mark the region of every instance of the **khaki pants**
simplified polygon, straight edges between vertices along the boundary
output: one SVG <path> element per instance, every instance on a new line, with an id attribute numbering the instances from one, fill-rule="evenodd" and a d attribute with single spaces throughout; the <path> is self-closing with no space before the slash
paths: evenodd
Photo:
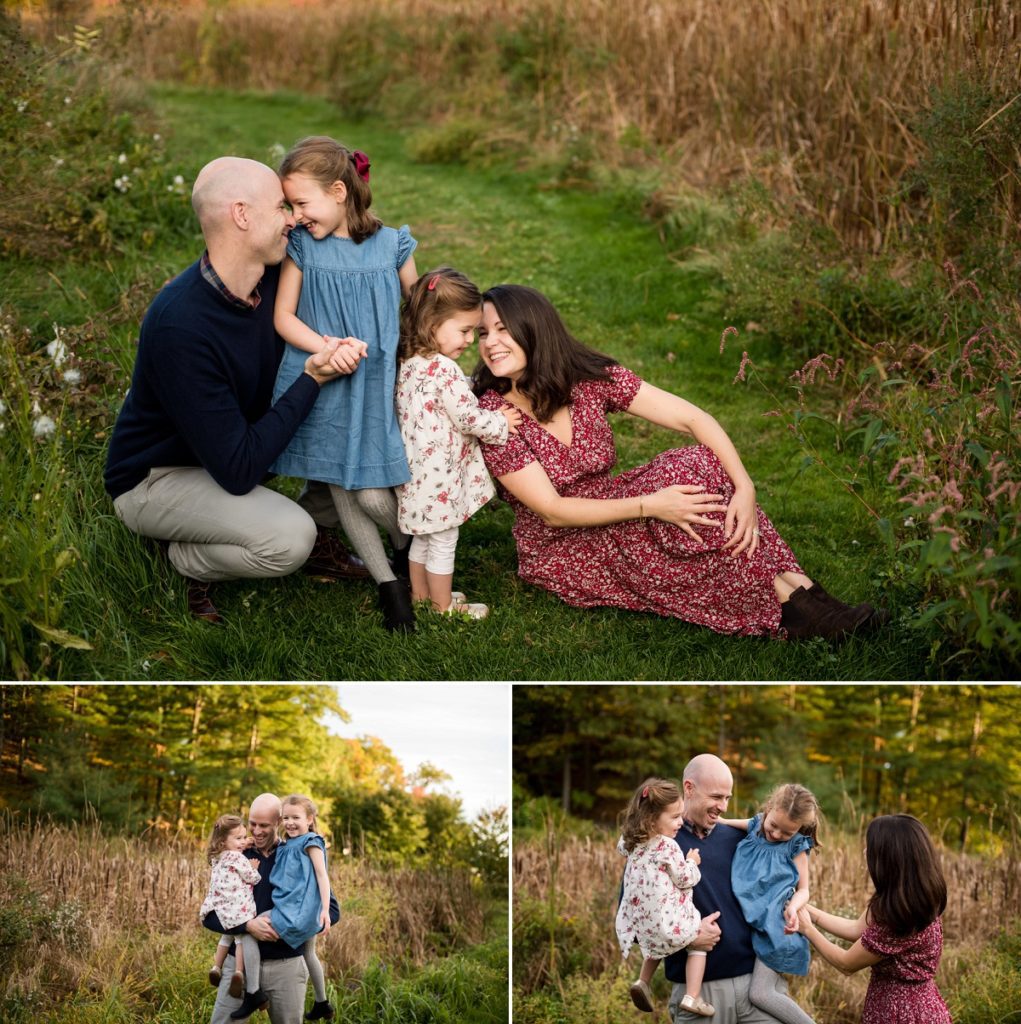
<path id="1" fill-rule="evenodd" d="M 115 513 L 127 528 L 140 535 L 170 541 L 169 558 L 175 569 L 185 576 L 205 582 L 242 578 L 278 577 L 292 573 L 305 563 L 316 539 L 316 524 L 311 515 L 291 499 L 259 485 L 243 496 L 232 495 L 219 486 L 204 469 L 196 467 L 156 467 L 137 486 L 114 500 Z"/>
<path id="2" fill-rule="evenodd" d="M 692 1021 L 701 1021 L 710 1024 L 780 1024 L 776 1017 L 755 1007 L 749 1000 L 752 973 L 737 977 L 703 982 L 700 998 L 714 1006 L 715 1012 L 709 1019 L 680 1008 L 680 1001 L 685 993 L 685 984 L 674 984 L 668 1006 L 668 1013 L 673 1024 Z M 787 993 L 787 984 L 781 975 L 777 975 L 776 991 Z"/>
<path id="3" fill-rule="evenodd" d="M 268 1013 L 271 1024 L 303 1024 L 305 998 L 308 975 L 304 960 L 301 956 L 280 960 L 262 960 L 260 987 L 269 999 Z M 236 966 L 235 957 L 231 955 L 226 958 L 221 979 L 209 1024 L 233 1024 L 229 1014 L 241 1005 L 241 999 L 229 996 L 229 984 Z"/>

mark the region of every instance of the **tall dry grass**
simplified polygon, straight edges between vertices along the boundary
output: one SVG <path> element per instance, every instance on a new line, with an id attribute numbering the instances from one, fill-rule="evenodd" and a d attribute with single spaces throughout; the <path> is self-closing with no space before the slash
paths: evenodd
<path id="1" fill-rule="evenodd" d="M 455 112 L 481 118 L 504 145 L 522 149 L 587 137 L 596 141 L 588 158 L 597 163 L 637 160 L 653 146 L 676 185 L 717 186 L 750 172 L 792 208 L 812 211 L 849 240 L 879 247 L 931 212 L 928 199 L 904 184 L 923 151 L 913 123 L 935 89 L 962 75 L 1008 97 L 1017 93 L 1021 58 L 1021 11 L 1013 0 L 794 0 L 639 0 L 625 5 L 608 0 L 370 0 L 356 5 L 241 1 L 235 3 L 155 5 L 100 4 L 92 12 L 105 26 L 112 54 L 137 76 L 235 88 L 288 89 L 333 95 L 347 111 L 395 113 L 417 124 Z M 1021 200 L 1017 170 L 1005 167 L 999 190 L 1002 235 L 1016 231 Z M 55 31 L 53 22 L 42 20 L 39 31 Z M 530 110 L 524 124 L 515 104 Z"/>
<path id="2" fill-rule="evenodd" d="M 173 841 L 106 835 L 96 826 L 19 825 L 11 816 L 0 816 L 0 916 L 7 912 L 27 923 L 16 948 L 9 935 L 0 937 L 0 994 L 44 990 L 59 998 L 84 988 L 95 989 L 143 977 L 142 963 L 155 951 L 208 938 L 210 957 L 216 938 L 201 928 L 197 914 L 210 876 L 199 842 L 182 838 Z M 330 978 L 357 975 L 375 957 L 387 962 L 421 964 L 436 955 L 479 943 L 484 939 L 484 896 L 465 872 L 379 868 L 334 855 L 330 862 L 331 886 L 342 907 L 341 919 L 317 945 Z"/>
<path id="3" fill-rule="evenodd" d="M 572 949 L 578 955 L 573 966 L 591 977 L 622 970 L 614 926 L 623 860 L 616 852 L 615 836 L 607 833 L 604 839 L 547 836 L 545 841 L 532 839 L 514 843 L 513 858 L 514 928 L 514 967 L 516 990 L 524 995 L 561 982 L 557 972 Z M 1021 853 L 1016 842 L 995 859 L 955 853 L 940 847 L 940 856 L 948 887 L 948 904 L 943 920 L 946 947 L 940 977 L 952 977 L 993 938 L 1001 924 L 1021 921 Z M 811 858 L 811 902 L 831 912 L 855 917 L 862 912 L 871 893 L 859 835 L 832 834 L 821 836 L 824 846 Z M 814 956 L 808 977 L 795 980 L 793 991 L 805 1006 L 816 1008 L 861 1007 L 868 980 L 867 971 L 845 978 Z"/>

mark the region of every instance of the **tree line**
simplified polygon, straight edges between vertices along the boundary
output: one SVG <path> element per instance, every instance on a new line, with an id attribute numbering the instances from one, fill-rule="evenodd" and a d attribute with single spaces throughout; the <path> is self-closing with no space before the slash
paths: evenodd
<path id="1" fill-rule="evenodd" d="M 331 713 L 348 720 L 333 688 L 323 685 L 0 686 L 0 806 L 18 814 L 47 816 L 63 824 L 92 819 L 111 829 L 153 835 L 205 834 L 219 813 L 244 810 L 258 792 L 306 793 L 317 801 L 325 833 L 346 852 L 392 866 L 432 865 L 469 866 L 498 883 L 505 881 L 507 842 L 506 808 L 483 812 L 472 823 L 464 820 L 461 800 L 440 788 L 450 777 L 430 763 L 408 770 L 380 739 L 368 736 L 351 739 L 331 735 L 324 720 Z"/>
<path id="2" fill-rule="evenodd" d="M 851 828 L 879 813 L 911 812 L 939 831 L 944 841 L 962 849 L 996 852 L 1005 842 L 1016 841 L 1021 810 L 1021 688 L 1015 685 L 790 685 L 782 686 L 701 685 L 555 686 L 514 688 L 514 751 L 515 825 L 526 825 L 554 804 L 559 812 L 611 825 L 636 785 L 650 773 L 679 778 L 687 759 L 702 750 L 718 754 L 733 768 L 735 783 L 732 813 L 751 813 L 774 783 L 797 780 L 814 790 L 828 819 Z"/>

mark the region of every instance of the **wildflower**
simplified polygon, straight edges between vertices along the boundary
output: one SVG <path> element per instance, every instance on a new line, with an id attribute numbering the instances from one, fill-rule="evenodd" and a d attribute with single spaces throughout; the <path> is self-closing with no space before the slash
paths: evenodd
<path id="1" fill-rule="evenodd" d="M 66 105 L 70 105 L 72 101 L 70 96 L 65 96 L 64 99 L 64 104 Z"/>
<path id="2" fill-rule="evenodd" d="M 63 332 L 61 328 L 54 322 L 54 340 L 47 345 L 45 350 L 48 356 L 52 359 L 55 366 L 59 367 L 68 358 L 68 350 L 62 336 Z"/>
<path id="3" fill-rule="evenodd" d="M 82 379 L 82 375 L 80 371 L 72 368 L 65 371 L 62 376 L 64 382 L 71 385 L 76 385 L 80 383 Z"/>
<path id="4" fill-rule="evenodd" d="M 184 186 L 184 177 L 179 174 L 173 178 L 173 183 L 178 186 Z"/>
<path id="5" fill-rule="evenodd" d="M 28 105 L 27 101 L 23 100 L 18 100 L 14 102 L 18 113 L 22 113 L 26 110 Z"/>
<path id="6" fill-rule="evenodd" d="M 721 335 L 719 353 L 723 354 L 725 346 L 726 340 L 729 336 L 736 336 L 738 333 L 737 329 L 732 325 L 725 328 Z"/>
<path id="7" fill-rule="evenodd" d="M 907 516 L 903 521 L 903 525 L 906 527 L 912 527 L 916 524 L 913 516 Z"/>
<path id="8" fill-rule="evenodd" d="M 275 143 L 269 147 L 269 155 L 276 163 L 282 160 L 286 153 L 286 149 L 281 143 Z"/>
<path id="9" fill-rule="evenodd" d="M 43 439 L 52 435 L 56 429 L 56 425 L 54 421 L 51 417 L 45 415 L 41 415 L 33 421 L 33 436 L 39 439 Z"/>
<path id="10" fill-rule="evenodd" d="M 114 185 L 120 192 L 125 193 L 129 190 L 131 183 L 130 177 L 128 175 L 124 175 L 114 180 Z"/>
<path id="11" fill-rule="evenodd" d="M 743 351 L 742 358 L 738 371 L 731 384 L 735 384 L 739 381 L 744 382 L 746 379 L 746 367 L 751 363 L 748 351 Z"/>
<path id="12" fill-rule="evenodd" d="M 122 152 L 119 155 L 117 159 L 118 164 L 123 165 L 127 163 L 128 159 L 126 154 Z"/>
<path id="13" fill-rule="evenodd" d="M 153 141 L 157 142 L 161 141 L 161 137 L 160 133 L 153 133 L 152 137 Z"/>
<path id="14" fill-rule="evenodd" d="M 52 157 L 51 159 L 53 160 L 54 166 L 58 168 L 64 165 L 64 159 L 59 157 Z"/>

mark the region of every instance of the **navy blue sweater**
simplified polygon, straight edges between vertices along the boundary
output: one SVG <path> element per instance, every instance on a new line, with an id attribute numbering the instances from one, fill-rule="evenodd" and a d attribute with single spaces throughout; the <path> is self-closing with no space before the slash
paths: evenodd
<path id="1" fill-rule="evenodd" d="M 698 839 L 686 825 L 674 836 L 683 853 L 697 846 L 701 857 L 701 880 L 693 889 L 694 902 L 702 917 L 717 911 L 721 912 L 715 923 L 721 928 L 720 941 L 708 955 L 705 981 L 737 977 L 753 972 L 755 956 L 752 947 L 752 933 L 746 922 L 731 885 L 731 866 L 736 846 L 747 834 L 742 830 L 718 824 L 706 839 Z M 669 981 L 683 984 L 685 979 L 686 951 L 682 950 L 664 959 L 665 975 Z"/>
<path id="2" fill-rule="evenodd" d="M 278 843 L 268 855 L 262 853 L 252 846 L 244 851 L 245 858 L 255 858 L 259 860 L 260 881 L 253 888 L 257 916 L 272 909 L 272 886 L 269 879 L 274 865 L 276 854 L 279 848 Z M 282 940 L 268 942 L 260 941 L 259 946 L 261 957 L 268 960 L 287 959 L 301 955 L 303 949 L 295 949 Z M 218 933 L 240 935 L 247 932 L 245 924 L 226 929 L 221 926 L 216 911 L 210 911 L 203 920 L 203 925 L 208 929 Z M 340 916 L 339 905 L 331 890 L 329 909 L 331 925 L 336 924 Z M 229 952 L 234 953 L 233 945 Z"/>
<path id="3" fill-rule="evenodd" d="M 272 408 L 272 391 L 284 344 L 273 328 L 273 312 L 280 268 L 268 267 L 260 285 L 261 303 L 253 310 L 235 306 L 201 276 L 198 261 L 165 286 L 151 304 L 142 324 L 131 387 L 114 427 L 105 470 L 106 491 L 114 498 L 138 485 L 155 466 L 202 466 L 229 494 L 244 495 L 261 482 L 315 402 L 320 388 L 310 376 L 303 373 Z"/>

